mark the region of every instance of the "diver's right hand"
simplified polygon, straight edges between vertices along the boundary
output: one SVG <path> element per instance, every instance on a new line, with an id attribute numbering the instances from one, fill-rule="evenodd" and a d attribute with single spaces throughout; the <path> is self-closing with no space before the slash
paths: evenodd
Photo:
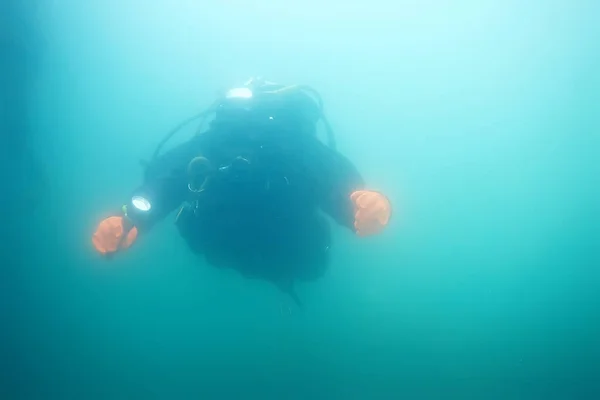
<path id="1" fill-rule="evenodd" d="M 120 250 L 129 248 L 136 240 L 138 232 L 136 227 L 131 225 L 131 223 L 127 217 L 119 216 L 112 216 L 101 221 L 92 237 L 92 242 L 96 250 L 101 254 L 107 256 L 112 254 Z"/>

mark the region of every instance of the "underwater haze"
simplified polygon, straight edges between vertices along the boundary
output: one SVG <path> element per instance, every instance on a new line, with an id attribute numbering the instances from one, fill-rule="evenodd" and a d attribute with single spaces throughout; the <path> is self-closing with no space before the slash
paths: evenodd
<path id="1" fill-rule="evenodd" d="M 0 396 L 4 399 L 600 399 L 600 3 L 593 0 L 508 0 L 240 1 L 45 0 L 30 9 L 35 19 L 37 57 L 30 114 L 35 148 L 45 166 L 46 185 L 23 215 L 25 251 L 11 291 L 13 323 L 0 328 L 11 332 Z M 149 159 L 159 140 L 181 121 L 209 106 L 218 95 L 256 75 L 285 84 L 308 84 L 320 91 L 341 152 L 355 163 L 370 187 L 388 194 L 395 212 L 386 232 L 363 240 L 335 225 L 331 265 L 322 280 L 297 286 L 305 307 L 300 311 L 273 285 L 212 267 L 191 253 L 169 216 L 129 250 L 109 261 L 96 255 L 90 239 L 99 221 L 114 212 L 144 177 L 140 160 Z M 188 128 L 174 138 L 169 147 L 194 135 Z"/>

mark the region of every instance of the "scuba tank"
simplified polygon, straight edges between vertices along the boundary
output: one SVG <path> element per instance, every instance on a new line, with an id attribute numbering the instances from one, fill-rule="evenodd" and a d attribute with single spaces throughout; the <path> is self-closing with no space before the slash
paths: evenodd
<path id="1" fill-rule="evenodd" d="M 334 133 L 324 113 L 322 99 L 319 93 L 311 87 L 306 85 L 292 85 L 286 86 L 263 80 L 262 78 L 251 78 L 241 87 L 230 89 L 225 94 L 204 110 L 182 121 L 170 131 L 165 136 L 158 144 L 149 163 L 145 163 L 147 166 L 155 161 L 160 155 L 162 149 L 172 137 L 194 121 L 199 121 L 195 134 L 201 134 L 206 121 L 209 117 L 214 115 L 214 121 L 216 125 L 238 120 L 244 121 L 245 117 L 258 118 L 263 117 L 273 119 L 272 114 L 282 113 L 288 117 L 292 115 L 297 116 L 315 125 L 319 120 L 323 122 L 327 138 L 327 146 L 336 149 L 336 143 Z"/>

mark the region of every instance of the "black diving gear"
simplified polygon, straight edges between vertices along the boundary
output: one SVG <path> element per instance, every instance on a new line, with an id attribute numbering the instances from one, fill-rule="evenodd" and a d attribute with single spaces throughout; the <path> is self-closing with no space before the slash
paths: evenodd
<path id="1" fill-rule="evenodd" d="M 179 231 L 191 249 L 200 254 L 213 266 L 235 268 L 245 276 L 265 279 L 272 282 L 299 302 L 293 288 L 294 281 L 312 281 L 323 274 L 328 263 L 331 240 L 329 224 L 321 210 L 344 226 L 353 227 L 354 209 L 349 194 L 364 187 L 362 179 L 355 168 L 346 158 L 313 135 L 303 134 L 321 118 L 318 105 L 310 111 L 308 103 L 300 107 L 303 97 L 277 104 L 274 97 L 267 97 L 278 107 L 271 107 L 262 102 L 249 109 L 241 108 L 233 113 L 221 107 L 207 131 L 157 157 L 147 168 L 143 185 L 133 192 L 138 206 L 128 206 L 128 216 L 142 234 L 179 206 L 176 222 Z M 295 105 L 300 108 L 286 108 L 281 104 Z"/>

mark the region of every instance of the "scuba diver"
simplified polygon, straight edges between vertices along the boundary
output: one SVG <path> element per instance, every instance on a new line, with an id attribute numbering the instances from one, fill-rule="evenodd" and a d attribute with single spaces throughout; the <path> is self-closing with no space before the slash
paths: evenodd
<path id="1" fill-rule="evenodd" d="M 194 252 L 204 257 L 207 263 L 217 267 L 232 268 L 249 278 L 259 278 L 272 282 L 301 305 L 294 289 L 295 281 L 312 281 L 322 276 L 328 264 L 331 239 L 329 222 L 324 214 L 362 237 L 379 233 L 388 224 L 391 214 L 390 201 L 381 193 L 367 188 L 362 178 L 350 161 L 336 151 L 333 132 L 323 112 L 323 104 L 317 91 L 305 85 L 284 86 L 253 77 L 241 87 L 230 90 L 205 111 L 186 120 L 169 133 L 158 146 L 151 161 L 146 164 L 143 184 L 135 189 L 121 210 L 101 222 L 92 238 L 93 245 L 100 254 L 109 257 L 128 248 L 158 222 L 179 207 L 175 222 L 180 234 Z M 161 155 L 161 149 L 170 138 L 188 124 L 199 119 L 200 125 L 192 138 Z M 317 129 L 319 121 L 323 123 L 328 139 L 326 143 L 319 139 Z M 207 130 L 202 127 L 212 117 Z"/>

